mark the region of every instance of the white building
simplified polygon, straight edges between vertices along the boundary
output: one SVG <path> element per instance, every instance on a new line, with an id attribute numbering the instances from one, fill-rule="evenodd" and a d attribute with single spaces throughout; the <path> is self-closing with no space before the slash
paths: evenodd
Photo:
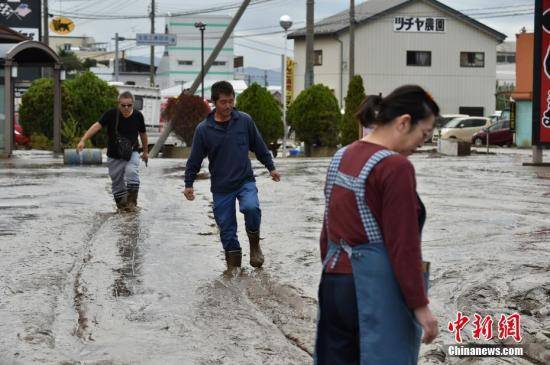
<path id="1" fill-rule="evenodd" d="M 497 46 L 497 85 L 515 85 L 516 79 L 516 63 L 515 59 L 516 55 L 516 42 L 504 42 Z"/>
<path id="2" fill-rule="evenodd" d="M 414 83 L 426 88 L 434 97 L 444 113 L 463 113 L 473 115 L 487 115 L 493 113 L 495 105 L 496 63 L 496 46 L 507 37 L 503 34 L 435 0 L 369 0 L 356 6 L 355 51 L 355 73 L 362 76 L 367 94 L 387 94 L 400 85 Z M 349 12 L 345 11 L 320 21 L 315 26 L 315 62 L 314 73 L 315 83 L 322 83 L 333 89 L 336 97 L 342 103 L 347 92 L 349 51 Z M 292 32 L 289 37 L 295 40 L 294 52 L 296 64 L 295 69 L 294 96 L 304 89 L 305 61 L 305 28 Z"/>
<path id="3" fill-rule="evenodd" d="M 162 90 L 177 85 L 181 85 L 186 82 L 194 80 L 200 74 L 201 66 L 201 43 L 200 30 L 195 27 L 195 23 L 200 21 L 206 24 L 204 35 L 204 63 L 206 61 L 228 26 L 232 18 L 228 16 L 201 15 L 193 17 L 170 17 L 166 19 L 167 34 L 177 34 L 177 46 L 166 47 L 157 72 L 157 82 Z M 220 80 L 233 79 L 233 58 L 234 53 L 233 44 L 233 37 L 230 37 L 204 79 L 213 79 Z"/>

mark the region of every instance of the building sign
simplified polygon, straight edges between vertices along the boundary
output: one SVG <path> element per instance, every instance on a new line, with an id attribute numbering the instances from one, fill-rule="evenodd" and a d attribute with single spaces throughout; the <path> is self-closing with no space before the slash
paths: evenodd
<path id="1" fill-rule="evenodd" d="M 150 45 L 171 46 L 175 46 L 177 43 L 177 39 L 176 35 L 172 34 L 164 34 L 141 33 L 137 33 L 136 36 L 136 45 L 140 46 L 143 45 Z"/>
<path id="2" fill-rule="evenodd" d="M 535 5 L 535 52 L 533 82 L 533 145 L 550 145 L 550 0 L 536 0 Z"/>
<path id="3" fill-rule="evenodd" d="M 21 84 L 23 85 L 16 84 L 14 87 L 14 97 L 17 98 L 22 98 L 23 95 L 27 92 L 30 87 L 30 85 L 28 84 Z"/>
<path id="4" fill-rule="evenodd" d="M 56 16 L 50 21 L 49 28 L 55 33 L 63 35 L 67 34 L 73 31 L 75 27 L 75 26 L 74 22 L 70 19 L 65 17 Z"/>
<path id="5" fill-rule="evenodd" d="M 403 16 L 399 16 L 394 18 L 393 26 L 395 32 L 411 32 L 434 33 L 444 33 L 446 30 L 446 19 L 438 17 L 419 17 Z"/>
<path id="6" fill-rule="evenodd" d="M 0 24 L 19 32 L 33 40 L 39 41 L 41 36 L 41 0 L 0 0 Z"/>
<path id="7" fill-rule="evenodd" d="M 12 27 L 11 29 L 20 33 L 24 36 L 31 40 L 36 41 L 40 41 L 40 28 L 22 28 Z"/>
<path id="8" fill-rule="evenodd" d="M 287 62 L 286 81 L 285 79 L 286 87 L 286 99 L 287 107 L 289 106 L 293 99 L 294 81 L 294 69 L 295 63 L 291 58 L 287 58 Z"/>
<path id="9" fill-rule="evenodd" d="M 510 105 L 510 128 L 511 132 L 515 132 L 516 130 L 516 104 L 515 102 L 511 102 Z"/>

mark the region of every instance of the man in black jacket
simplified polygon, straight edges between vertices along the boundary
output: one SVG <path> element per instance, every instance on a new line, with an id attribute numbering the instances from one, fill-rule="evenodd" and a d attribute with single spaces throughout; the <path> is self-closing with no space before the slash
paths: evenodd
<path id="1" fill-rule="evenodd" d="M 108 133 L 108 146 L 107 150 L 109 174 L 112 181 L 112 192 L 116 205 L 119 210 L 133 210 L 136 208 L 139 188 L 140 184 L 139 175 L 139 166 L 140 158 L 139 153 L 138 134 L 140 138 L 143 148 L 141 159 L 147 163 L 148 159 L 148 140 L 145 125 L 144 118 L 141 112 L 133 109 L 134 103 L 134 96 L 128 91 L 120 94 L 118 100 L 118 108 L 114 108 L 107 111 L 103 114 L 99 121 L 93 124 L 84 135 L 77 146 L 77 152 L 79 152 L 84 148 L 86 140 L 90 139 L 100 130 L 104 127 L 107 127 Z M 133 146 L 133 151 L 128 161 L 121 157 L 117 147 L 115 128 L 118 120 L 118 135 L 127 139 Z"/>

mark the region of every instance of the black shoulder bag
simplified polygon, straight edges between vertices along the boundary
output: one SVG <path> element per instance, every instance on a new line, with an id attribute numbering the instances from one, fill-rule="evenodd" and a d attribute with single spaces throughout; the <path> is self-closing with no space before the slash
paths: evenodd
<path id="1" fill-rule="evenodd" d="M 116 110 L 115 138 L 116 145 L 117 151 L 121 159 L 128 161 L 130 160 L 132 155 L 134 146 L 132 142 L 127 138 L 122 136 L 118 134 L 119 116 L 119 110 Z"/>

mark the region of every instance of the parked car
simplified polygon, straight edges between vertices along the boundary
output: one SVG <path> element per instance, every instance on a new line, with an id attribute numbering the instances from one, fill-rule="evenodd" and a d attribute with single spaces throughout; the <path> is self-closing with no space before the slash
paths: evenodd
<path id="1" fill-rule="evenodd" d="M 30 142 L 29 138 L 25 135 L 23 130 L 21 126 L 16 122 L 14 122 L 14 129 L 15 143 L 18 145 L 22 145 L 27 146 Z"/>
<path id="2" fill-rule="evenodd" d="M 497 110 L 492 114 L 487 117 L 490 119 L 491 119 L 491 123 L 493 124 L 500 120 L 503 112 L 501 110 Z"/>
<path id="3" fill-rule="evenodd" d="M 481 146 L 487 144 L 487 134 L 489 134 L 489 144 L 494 145 L 504 146 L 508 146 L 513 144 L 513 133 L 510 129 L 510 120 L 501 120 L 484 129 L 474 134 L 472 138 L 472 143 L 477 146 Z"/>
<path id="4" fill-rule="evenodd" d="M 499 117 L 499 120 L 509 120 L 510 118 L 510 113 L 511 113 L 510 109 L 504 109 Z"/>
<path id="5" fill-rule="evenodd" d="M 443 126 L 444 127 L 450 120 L 460 117 L 468 117 L 468 115 L 462 114 L 442 114 L 436 118 L 433 134 L 430 138 L 432 142 L 436 143 L 438 138 L 439 138 L 439 132 Z M 429 140 L 425 141 L 429 143 Z"/>
<path id="6" fill-rule="evenodd" d="M 471 142 L 472 136 L 483 128 L 491 125 L 490 119 L 483 117 L 462 117 L 458 118 L 455 118 L 448 122 L 441 130 L 441 139 L 454 139 L 461 140 L 467 142 Z"/>

